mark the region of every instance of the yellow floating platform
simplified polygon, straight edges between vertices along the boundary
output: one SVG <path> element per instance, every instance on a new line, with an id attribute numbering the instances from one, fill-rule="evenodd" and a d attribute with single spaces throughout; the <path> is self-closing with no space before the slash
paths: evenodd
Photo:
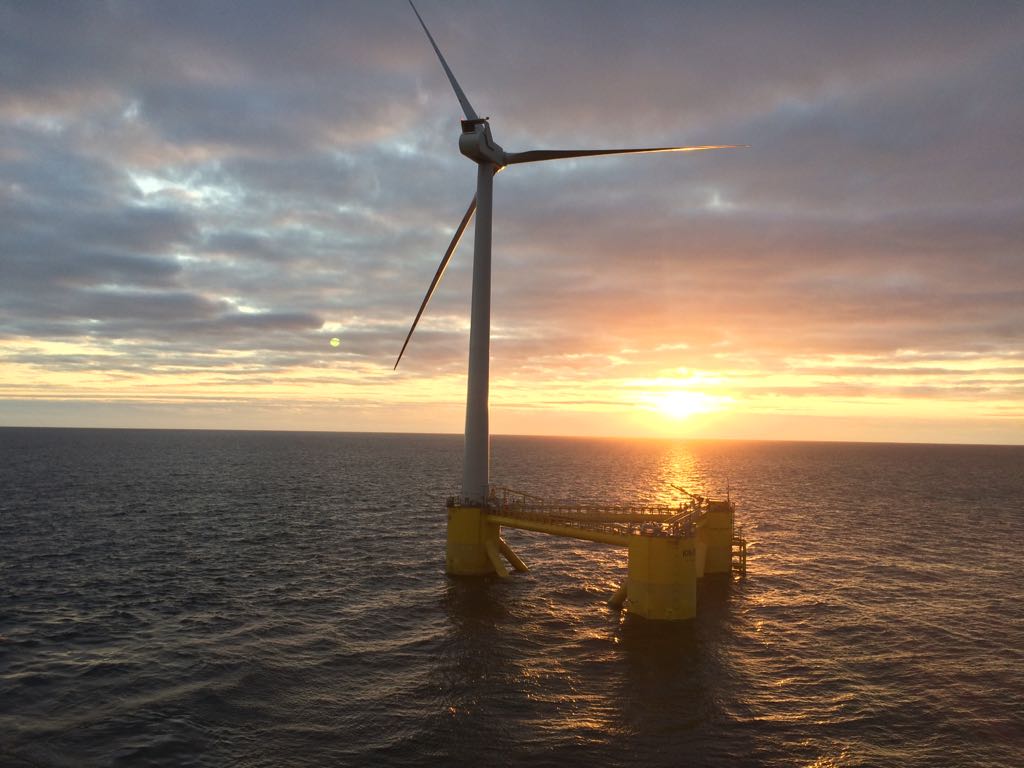
<path id="1" fill-rule="evenodd" d="M 628 552 L 628 581 L 609 599 L 609 605 L 625 607 L 630 613 L 654 620 L 683 620 L 696 617 L 696 581 L 705 575 L 746 572 L 746 542 L 735 530 L 735 508 L 730 500 L 714 501 L 694 496 L 690 502 L 676 506 L 652 504 L 602 505 L 548 501 L 504 488 L 493 488 L 486 506 L 465 506 L 450 498 L 448 506 L 447 572 L 452 575 L 469 576 L 495 574 L 503 578 L 509 576 L 506 560 L 515 570 L 526 571 L 527 567 L 500 536 L 501 526 L 625 547 Z"/>

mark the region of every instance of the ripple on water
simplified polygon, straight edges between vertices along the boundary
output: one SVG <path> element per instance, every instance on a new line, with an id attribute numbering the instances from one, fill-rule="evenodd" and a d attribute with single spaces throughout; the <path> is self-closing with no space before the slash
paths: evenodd
<path id="1" fill-rule="evenodd" d="M 652 624 L 610 609 L 603 602 L 625 577 L 625 554 L 613 548 L 508 530 L 506 539 L 533 569 L 507 581 L 445 578 L 443 499 L 456 487 L 462 441 L 437 436 L 4 430 L 0 460 L 0 763 L 7 765 L 457 765 L 461 764 L 558 765 L 985 765 L 1014 763 L 1021 746 L 1024 703 L 1024 594 L 1020 585 L 1024 453 L 1018 449 L 494 438 L 494 472 L 526 490 L 549 495 L 623 499 L 646 489 L 663 501 L 675 483 L 702 492 L 729 482 L 752 546 L 747 580 L 701 583 L 698 619 L 681 625 Z"/>

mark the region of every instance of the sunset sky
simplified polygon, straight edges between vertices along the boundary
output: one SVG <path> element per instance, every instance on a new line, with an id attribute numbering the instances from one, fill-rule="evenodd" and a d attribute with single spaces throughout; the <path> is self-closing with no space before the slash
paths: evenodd
<path id="1" fill-rule="evenodd" d="M 1024 4 L 1017 2 L 447 2 L 420 0 L 418 7 L 471 101 L 506 150 L 741 143 L 749 150 L 587 159 L 511 167 L 495 178 L 491 418 L 493 433 L 951 442 L 1024 443 Z M 397 371 L 391 368 L 420 301 L 475 188 L 476 166 L 457 152 L 460 107 L 412 11 L 404 0 L 354 2 L 0 2 L 0 425 L 294 429 L 460 433 L 463 427 L 472 237 L 467 235 Z"/>

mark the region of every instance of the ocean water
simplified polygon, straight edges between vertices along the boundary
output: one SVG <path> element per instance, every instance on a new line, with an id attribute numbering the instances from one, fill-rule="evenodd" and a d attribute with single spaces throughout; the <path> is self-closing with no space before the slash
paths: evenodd
<path id="1" fill-rule="evenodd" d="M 681 624 L 647 623 L 603 603 L 625 575 L 625 553 L 612 547 L 515 531 L 504 535 L 532 570 L 507 579 L 454 579 L 444 575 L 444 499 L 458 490 L 461 437 L 229 432 L 0 429 L 0 766 L 579 766 L 610 765 L 997 766 L 1024 763 L 1024 447 L 645 441 L 495 437 L 492 444 L 494 480 L 537 495 L 591 499 L 677 499 L 671 483 L 704 493 L 730 492 L 751 548 L 747 578 L 701 584 L 697 619 Z"/>

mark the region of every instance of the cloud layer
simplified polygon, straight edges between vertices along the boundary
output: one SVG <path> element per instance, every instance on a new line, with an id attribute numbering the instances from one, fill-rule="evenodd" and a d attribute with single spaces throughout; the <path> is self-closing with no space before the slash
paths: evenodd
<path id="1" fill-rule="evenodd" d="M 916 403 L 924 422 L 943 411 L 967 426 L 980 418 L 999 442 L 1024 440 L 1024 44 L 1024 13 L 1018 3 L 786 4 L 563 2 L 422 3 L 420 10 L 478 112 L 491 116 L 495 138 L 509 150 L 725 142 L 751 144 L 747 151 L 592 159 L 509 168 L 497 178 L 494 232 L 494 401 L 498 412 L 629 409 L 637 380 L 728 394 L 737 412 L 817 416 L 829 401 L 885 419 L 892 403 Z M 389 370 L 438 260 L 473 193 L 475 170 L 456 150 L 458 105 L 411 11 L 401 3 L 114 3 L 70 5 L 0 3 L 0 354 L 9 422 L 28 401 L 194 400 L 374 408 L 381 428 L 457 429 L 465 359 L 472 237 L 466 238 L 396 375 Z M 401 409 L 441 401 L 445 415 L 432 423 Z"/>

